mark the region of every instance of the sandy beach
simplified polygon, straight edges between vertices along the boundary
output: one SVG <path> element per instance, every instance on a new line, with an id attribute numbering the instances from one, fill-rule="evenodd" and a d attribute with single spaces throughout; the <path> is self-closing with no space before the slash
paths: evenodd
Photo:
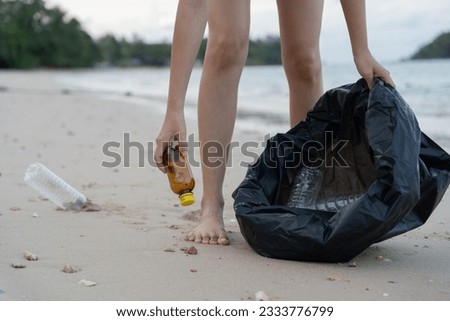
<path id="1" fill-rule="evenodd" d="M 0 300 L 10 301 L 43 300 L 55 301 L 128 300 L 147 301 L 168 300 L 255 300 L 255 292 L 262 291 L 272 300 L 390 300 L 450 300 L 450 196 L 448 192 L 427 223 L 419 229 L 372 246 L 349 263 L 325 264 L 275 260 L 259 256 L 249 247 L 240 233 L 233 210 L 231 194 L 244 177 L 245 168 L 238 165 L 241 160 L 237 152 L 233 154 L 233 166 L 228 170 L 224 188 L 226 197 L 225 224 L 231 240 L 231 246 L 216 246 L 190 243 L 184 240 L 184 235 L 197 224 L 182 217 L 188 209 L 178 206 L 178 199 L 170 190 L 165 176 L 148 164 L 146 154 L 144 167 L 140 167 L 136 149 L 131 149 L 130 167 L 105 168 L 101 162 L 112 160 L 102 153 L 103 144 L 110 141 L 124 142 L 124 133 L 129 133 L 132 140 L 146 145 L 145 152 L 150 152 L 147 144 L 156 137 L 164 116 L 154 107 L 165 103 L 155 100 L 139 101 L 131 96 L 112 97 L 70 90 L 54 80 L 57 71 L 1 71 L 0 76 Z M 41 162 L 101 207 L 97 212 L 62 211 L 27 185 L 23 179 L 26 168 L 33 162 Z M 234 139 L 239 142 L 263 140 L 259 133 L 237 130 Z M 193 171 L 198 183 L 195 192 L 198 201 L 190 209 L 198 209 L 201 192 L 200 170 L 194 167 Z M 25 250 L 38 256 L 38 261 L 28 261 L 22 256 Z M 62 272 L 65 265 L 76 267 L 77 273 Z M 94 281 L 97 285 L 88 287 L 78 283 L 82 280 Z M 196 128 L 195 117 L 189 117 L 189 131 Z M 194 245 L 198 253 L 189 255 L 186 249 Z M 26 266 L 15 269 L 12 264 Z"/>

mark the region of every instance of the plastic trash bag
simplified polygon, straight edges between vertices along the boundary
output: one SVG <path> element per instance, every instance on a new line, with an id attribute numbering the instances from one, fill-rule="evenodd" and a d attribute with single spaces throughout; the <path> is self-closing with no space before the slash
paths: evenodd
<path id="1" fill-rule="evenodd" d="M 257 162 L 249 167 L 245 178 L 233 194 L 236 216 L 242 233 L 249 245 L 260 255 L 274 258 L 305 261 L 330 262 L 344 262 L 349 261 L 372 244 L 414 229 L 424 224 L 441 200 L 450 182 L 450 156 L 421 131 L 412 110 L 395 89 L 376 78 L 373 87 L 370 91 L 362 78 L 356 83 L 332 89 L 324 94 L 305 120 L 284 134 L 278 134 L 267 141 L 267 145 Z M 328 211 L 285 206 L 296 175 L 303 166 L 318 166 L 324 175 L 318 198 L 349 193 L 357 193 L 361 195 L 356 201 L 337 211 Z"/>

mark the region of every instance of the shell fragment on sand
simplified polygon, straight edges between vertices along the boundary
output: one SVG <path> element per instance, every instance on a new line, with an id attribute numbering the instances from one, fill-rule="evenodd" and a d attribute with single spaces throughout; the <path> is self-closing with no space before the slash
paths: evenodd
<path id="1" fill-rule="evenodd" d="M 34 254 L 28 251 L 24 251 L 23 254 L 24 257 L 29 261 L 37 261 L 38 259 L 38 257 Z"/>
<path id="2" fill-rule="evenodd" d="M 96 286 L 97 283 L 96 282 L 83 279 L 84 280 L 81 280 L 78 282 L 79 284 L 87 287 L 91 287 Z"/>
<path id="3" fill-rule="evenodd" d="M 263 291 L 259 291 L 255 293 L 255 300 L 258 301 L 270 301 L 270 297 L 264 292 Z"/>

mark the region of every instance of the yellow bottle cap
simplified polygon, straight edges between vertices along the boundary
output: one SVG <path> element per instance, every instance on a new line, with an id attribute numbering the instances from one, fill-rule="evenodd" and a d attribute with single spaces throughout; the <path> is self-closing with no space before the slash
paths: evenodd
<path id="1" fill-rule="evenodd" d="M 185 194 L 180 195 L 179 200 L 180 198 L 180 204 L 183 206 L 188 206 L 193 204 L 195 200 L 194 197 L 193 193 L 189 192 L 187 193 L 183 193 Z"/>

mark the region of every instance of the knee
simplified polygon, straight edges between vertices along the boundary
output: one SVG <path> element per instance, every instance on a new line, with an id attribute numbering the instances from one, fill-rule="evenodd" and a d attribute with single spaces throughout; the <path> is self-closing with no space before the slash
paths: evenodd
<path id="1" fill-rule="evenodd" d="M 248 38 L 230 35 L 225 35 L 217 39 L 212 39 L 208 51 L 208 53 L 214 66 L 218 69 L 223 71 L 228 69 L 241 68 L 244 66 L 247 57 L 248 51 Z"/>
<path id="2" fill-rule="evenodd" d="M 304 83 L 308 83 L 313 84 L 321 80 L 322 65 L 321 64 L 320 54 L 318 50 L 312 50 L 307 52 L 293 48 L 288 49 L 290 50 L 285 50 L 282 55 L 282 59 L 288 81 L 292 81 L 298 84 L 298 82 Z"/>

